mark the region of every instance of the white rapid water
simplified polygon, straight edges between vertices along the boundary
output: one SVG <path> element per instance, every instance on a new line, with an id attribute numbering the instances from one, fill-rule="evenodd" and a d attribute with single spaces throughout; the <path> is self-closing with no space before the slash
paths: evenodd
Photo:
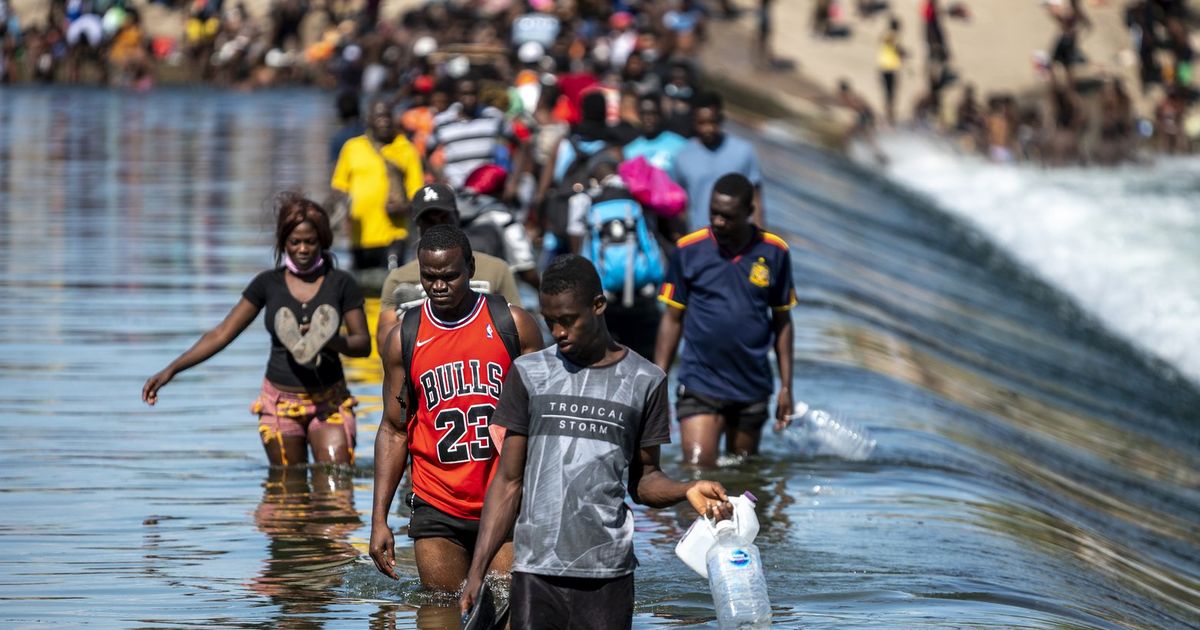
<path id="1" fill-rule="evenodd" d="M 882 136 L 881 145 L 891 161 L 885 172 L 894 182 L 931 198 L 939 207 L 969 221 L 1047 281 L 1064 291 L 1119 335 L 1172 364 L 1194 382 L 1200 383 L 1200 157 L 1158 158 L 1154 164 L 1116 168 L 1076 168 L 1047 170 L 1035 165 L 999 165 L 971 155 L 963 155 L 940 141 L 907 132 Z"/>

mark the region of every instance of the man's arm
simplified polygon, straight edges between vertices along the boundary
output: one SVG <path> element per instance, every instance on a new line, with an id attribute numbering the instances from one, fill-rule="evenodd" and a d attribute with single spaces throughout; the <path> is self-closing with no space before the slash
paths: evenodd
<path id="1" fill-rule="evenodd" d="M 661 319 L 655 346 L 654 363 L 665 373 L 669 372 L 671 364 L 674 360 L 682 334 L 684 310 L 668 304 Z"/>
<path id="2" fill-rule="evenodd" d="M 794 404 L 792 389 L 793 351 L 794 332 L 790 309 L 774 310 L 771 325 L 775 338 L 774 350 L 776 354 L 778 369 L 781 385 L 777 398 L 775 431 L 781 430 L 789 424 L 789 417 L 792 413 Z"/>
<path id="3" fill-rule="evenodd" d="M 659 466 L 660 446 L 655 446 L 639 448 L 638 458 L 630 468 L 629 491 L 631 498 L 637 503 L 656 508 L 668 507 L 687 499 L 698 514 L 711 517 L 718 520 L 732 516 L 732 506 L 729 502 L 725 489 L 719 482 L 704 480 L 685 482 L 676 481 L 668 477 Z"/>
<path id="4" fill-rule="evenodd" d="M 510 310 L 517 328 L 522 355 L 528 354 L 542 350 L 544 346 L 543 338 L 541 332 L 533 318 L 522 308 L 510 304 Z"/>
<path id="5" fill-rule="evenodd" d="M 383 390 L 384 408 L 383 417 L 375 441 L 375 464 L 370 543 L 369 550 L 378 571 L 396 580 L 394 537 L 387 523 L 387 516 L 407 463 L 408 454 L 407 417 L 408 405 L 407 374 L 403 364 L 402 337 L 399 326 L 395 326 L 384 342 L 380 342 L 380 353 L 384 369 Z"/>
<path id="6" fill-rule="evenodd" d="M 460 610 L 464 613 L 469 611 L 480 588 L 487 570 L 499 549 L 514 526 L 522 500 L 527 439 L 525 435 L 508 433 L 505 438 L 496 474 L 489 486 L 486 494 L 480 521 L 479 534 L 464 590 L 460 600 Z"/>

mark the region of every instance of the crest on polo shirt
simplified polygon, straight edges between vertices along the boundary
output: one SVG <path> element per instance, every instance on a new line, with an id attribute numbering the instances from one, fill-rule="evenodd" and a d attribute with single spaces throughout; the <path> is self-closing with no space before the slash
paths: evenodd
<path id="1" fill-rule="evenodd" d="M 764 257 L 759 257 L 752 265 L 749 276 L 749 281 L 756 286 L 766 288 L 770 283 L 770 272 Z"/>

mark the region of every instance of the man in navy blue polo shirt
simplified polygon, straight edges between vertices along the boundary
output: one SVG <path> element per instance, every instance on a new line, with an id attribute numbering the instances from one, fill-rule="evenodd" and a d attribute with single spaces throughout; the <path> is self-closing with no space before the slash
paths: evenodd
<path id="1" fill-rule="evenodd" d="M 735 454 L 756 454 L 774 383 L 767 355 L 775 349 L 781 385 L 776 401 L 776 426 L 783 427 L 793 409 L 792 382 L 793 332 L 790 310 L 796 303 L 788 247 L 782 239 L 755 226 L 750 219 L 754 211 L 754 185 L 742 174 L 729 173 L 716 180 L 710 200 L 710 226 L 679 239 L 658 299 L 668 305 L 660 324 L 654 361 L 664 372 L 670 368 L 681 338 L 686 341 L 678 374 L 679 388 L 677 415 L 681 424 L 681 442 L 686 463 L 713 467 L 720 452 L 720 436 L 726 435 L 726 451 Z"/>

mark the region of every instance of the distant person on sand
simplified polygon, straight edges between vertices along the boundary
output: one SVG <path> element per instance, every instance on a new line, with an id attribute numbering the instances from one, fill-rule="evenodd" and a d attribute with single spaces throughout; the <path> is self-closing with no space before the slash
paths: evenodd
<path id="1" fill-rule="evenodd" d="M 1050 106 L 1052 127 L 1043 157 L 1046 164 L 1052 166 L 1059 166 L 1081 162 L 1080 137 L 1082 132 L 1086 127 L 1086 120 L 1081 99 L 1072 84 L 1053 80 L 1050 95 Z"/>
<path id="2" fill-rule="evenodd" d="M 685 463 L 714 467 L 719 456 L 722 436 L 728 453 L 742 456 L 757 453 L 774 381 L 767 355 L 774 349 L 781 386 L 776 398 L 775 428 L 785 428 L 793 409 L 792 383 L 793 331 L 790 309 L 796 304 L 787 242 L 753 225 L 754 185 L 744 176 L 731 172 L 717 180 L 710 196 L 710 226 L 679 239 L 658 298 L 667 306 L 660 323 L 654 361 L 665 372 L 672 366 L 681 338 L 685 343 L 677 377 L 679 384 L 677 407 Z"/>
<path id="3" fill-rule="evenodd" d="M 760 66 L 768 68 L 772 67 L 773 57 L 771 42 L 771 38 L 773 31 L 773 23 L 771 17 L 771 7 L 773 0 L 760 0 L 758 14 L 758 29 L 757 48 L 758 62 Z"/>
<path id="4" fill-rule="evenodd" d="M 326 213 L 318 204 L 294 194 L 282 194 L 276 199 L 275 268 L 256 275 L 225 319 L 161 371 L 146 380 L 141 397 L 148 405 L 156 404 L 158 391 L 180 372 L 202 363 L 227 346 L 265 309 L 265 325 L 271 337 L 271 348 L 262 390 L 251 409 L 259 418 L 259 431 L 270 465 L 291 465 L 307 463 L 309 448 L 317 463 L 352 464 L 356 439 L 355 400 L 347 389 L 339 356 L 368 357 L 371 347 L 361 291 L 351 275 L 333 267 L 331 227 Z M 343 325 L 347 333 L 338 332 Z"/>
<path id="5" fill-rule="evenodd" d="M 540 310 L 557 345 L 514 360 L 491 423 L 506 429 L 497 472 L 486 493 L 477 546 L 459 604 L 464 614 L 471 609 L 490 564 L 511 531 L 514 542 L 510 607 L 512 628 L 630 628 L 634 604 L 634 515 L 625 500 L 627 492 L 635 503 L 663 509 L 686 499 L 697 513 L 719 519 L 733 515 L 724 486 L 708 480 L 680 482 L 668 478 L 660 467 L 660 447 L 670 441 L 667 378 L 654 364 L 613 340 L 605 323 L 606 300 L 594 264 L 574 254 L 556 258 L 547 269 L 540 290 Z"/>
<path id="6" fill-rule="evenodd" d="M 687 191 L 689 202 L 687 213 L 688 230 L 702 229 L 707 223 L 709 212 L 708 204 L 715 182 L 725 173 L 734 172 L 744 175 L 753 184 L 753 222 L 760 227 L 765 227 L 765 210 L 762 206 L 762 174 L 758 158 L 752 145 L 744 139 L 724 131 L 723 101 L 719 95 L 707 91 L 697 96 L 693 105 L 692 119 L 695 136 L 677 153 L 675 165 L 675 180 Z"/>
<path id="7" fill-rule="evenodd" d="M 1119 78 L 1110 77 L 1105 80 L 1100 97 L 1100 124 L 1099 141 L 1094 155 L 1096 160 L 1103 164 L 1115 164 L 1131 157 L 1133 137 L 1133 110 L 1131 100 Z"/>
<path id="8" fill-rule="evenodd" d="M 925 0 L 921 8 L 921 16 L 925 26 L 925 38 L 927 50 L 926 65 L 926 75 L 929 93 L 927 107 L 935 121 L 940 120 L 942 113 L 942 104 L 941 95 L 944 88 L 954 81 L 956 77 L 950 67 L 951 54 L 942 23 L 942 10 L 938 0 Z"/>
<path id="9" fill-rule="evenodd" d="M 343 146 L 334 169 L 331 184 L 333 191 L 348 196 L 352 262 L 355 269 L 396 268 L 405 258 L 405 245 L 409 230 L 407 215 L 410 197 L 424 184 L 424 175 L 419 155 L 403 134 L 398 134 L 388 105 L 383 101 L 375 101 L 369 108 L 366 134 L 348 140 Z"/>
<path id="10" fill-rule="evenodd" d="M 873 153 L 876 160 L 881 164 L 887 164 L 887 159 L 880 148 L 876 139 L 875 114 L 864 98 L 852 89 L 848 80 L 843 79 L 838 82 L 837 100 L 839 104 L 853 111 L 856 117 L 856 121 L 850 132 L 850 138 L 863 141 Z"/>
<path id="11" fill-rule="evenodd" d="M 958 105 L 955 111 L 954 131 L 966 149 L 973 152 L 979 152 L 986 143 L 983 136 L 984 122 L 984 116 L 977 98 L 975 86 L 968 83 L 964 88 Z"/>
<path id="12" fill-rule="evenodd" d="M 906 52 L 900 44 L 900 23 L 897 18 L 891 17 L 888 28 L 881 40 L 878 51 L 877 61 L 884 93 L 884 104 L 886 118 L 889 125 L 894 126 L 896 121 L 895 106 L 898 79 Z"/>
<path id="13" fill-rule="evenodd" d="M 421 284 L 428 297 L 421 307 L 406 312 L 399 326 L 379 344 L 384 370 L 384 413 L 375 444 L 375 484 L 369 552 L 379 572 L 397 580 L 394 537 L 386 518 L 410 456 L 412 489 L 408 502 L 413 511 L 407 534 L 413 539 L 417 571 L 425 588 L 446 592 L 456 592 L 465 578 L 477 540 L 484 495 L 497 463 L 498 446 L 491 440 L 504 434 L 489 425 L 514 358 L 542 349 L 542 335 L 533 319 L 519 307 L 510 305 L 504 297 L 480 294 L 469 287 L 476 263 L 467 236 L 457 226 L 442 224 L 423 231 L 418 247 Z M 493 570 L 507 572 L 513 559 L 510 542 L 489 565 Z"/>
<path id="14" fill-rule="evenodd" d="M 1155 109 L 1155 131 L 1161 151 L 1168 154 L 1185 153 L 1190 152 L 1190 140 L 1184 129 L 1184 124 L 1189 106 L 1187 94 L 1185 90 L 1176 85 L 1171 85 L 1161 99 Z"/>
<path id="15" fill-rule="evenodd" d="M 1045 6 L 1059 26 L 1059 33 L 1054 45 L 1051 60 L 1052 64 L 1051 71 L 1054 72 L 1054 65 L 1061 66 L 1064 74 L 1064 80 L 1069 84 L 1074 82 L 1073 66 L 1086 61 L 1078 47 L 1078 38 L 1080 30 L 1091 27 L 1091 22 L 1084 10 L 1080 0 L 1045 0 Z"/>

